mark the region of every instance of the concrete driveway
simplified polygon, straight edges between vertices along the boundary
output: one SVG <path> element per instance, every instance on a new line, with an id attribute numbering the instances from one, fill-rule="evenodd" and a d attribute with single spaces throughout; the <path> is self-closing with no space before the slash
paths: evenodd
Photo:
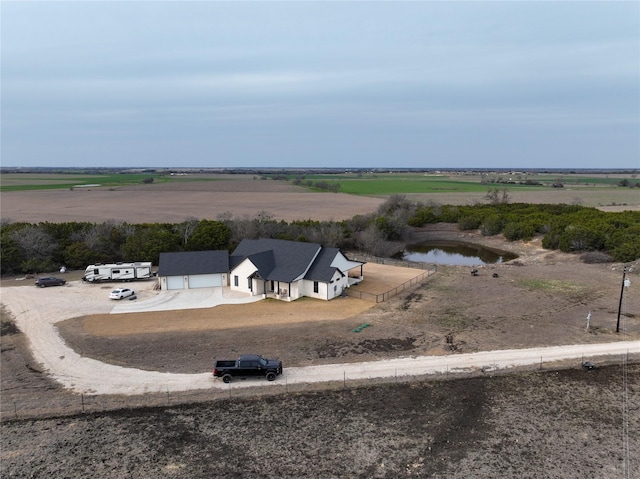
<path id="1" fill-rule="evenodd" d="M 263 299 L 262 295 L 252 296 L 238 292 L 233 291 L 228 288 L 220 287 L 213 288 L 204 288 L 185 290 L 180 290 L 160 291 L 155 296 L 145 299 L 144 298 L 132 300 L 124 299 L 116 304 L 111 311 L 111 314 L 134 313 L 142 312 L 176 310 L 208 308 L 223 304 L 241 304 L 259 301 Z"/>

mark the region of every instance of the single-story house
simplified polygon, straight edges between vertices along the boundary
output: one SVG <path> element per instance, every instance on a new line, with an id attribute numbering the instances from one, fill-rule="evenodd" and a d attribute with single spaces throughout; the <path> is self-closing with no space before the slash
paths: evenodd
<path id="1" fill-rule="evenodd" d="M 362 262 L 349 260 L 338 248 L 323 248 L 320 244 L 261 238 L 256 240 L 243 240 L 230 256 L 230 288 L 255 295 L 260 294 L 290 301 L 305 296 L 328 300 L 341 295 L 344 289 L 362 280 Z"/>
<path id="2" fill-rule="evenodd" d="M 204 288 L 228 285 L 229 257 L 227 250 L 218 250 L 216 251 L 178 252 L 168 253 L 160 253 L 158 275 L 160 282 L 161 290 L 170 290 Z"/>
<path id="3" fill-rule="evenodd" d="M 201 287 L 229 286 L 231 289 L 253 295 L 261 295 L 290 301 L 305 296 L 328 300 L 341 295 L 346 288 L 362 280 L 364 263 L 350 260 L 337 248 L 323 248 L 320 244 L 261 238 L 256 240 L 243 240 L 230 255 L 225 251 L 213 251 L 170 253 L 161 253 L 158 273 L 161 289 L 185 289 Z"/>

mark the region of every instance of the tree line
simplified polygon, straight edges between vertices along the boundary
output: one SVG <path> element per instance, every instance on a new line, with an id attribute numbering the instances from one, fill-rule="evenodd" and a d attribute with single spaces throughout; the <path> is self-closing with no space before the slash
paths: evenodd
<path id="1" fill-rule="evenodd" d="M 0 226 L 0 246 L 2 254 L 0 269 L 2 275 L 33 273 L 56 270 L 63 265 L 70 269 L 83 269 L 89 264 L 125 261 L 151 261 L 157 265 L 160 252 L 216 250 L 233 250 L 242 239 L 271 238 L 319 243 L 326 247 L 338 247 L 344 250 L 356 250 L 379 256 L 389 256 L 403 249 L 411 240 L 414 229 L 432 223 L 454 223 L 462 231 L 478 230 L 488 236 L 502 234 L 508 241 L 526 241 L 541 234 L 543 247 L 568 252 L 600 252 L 611 261 L 629 262 L 640 258 L 640 211 L 604 212 L 594 208 L 575 205 L 550 204 L 496 203 L 460 206 L 414 203 L 402 195 L 393 195 L 374 212 L 338 222 L 307 220 L 288 222 L 275 220 L 266 210 L 252 216 L 234 217 L 227 212 L 214 220 L 188 219 L 181 223 L 155 223 L 135 224 L 111 221 L 100 223 L 78 222 L 57 223 L 43 222 L 36 224 L 4 221 Z"/>

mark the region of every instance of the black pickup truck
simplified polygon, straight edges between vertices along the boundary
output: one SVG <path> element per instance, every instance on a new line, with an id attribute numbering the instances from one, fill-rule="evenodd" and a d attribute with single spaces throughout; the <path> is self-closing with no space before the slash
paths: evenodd
<path id="1" fill-rule="evenodd" d="M 282 361 L 275 359 L 267 359 L 257 355 L 242 355 L 236 360 L 220 360 L 216 361 L 213 373 L 214 377 L 221 377 L 225 383 L 230 383 L 233 377 L 237 377 L 244 378 L 252 376 L 263 376 L 269 381 L 275 380 L 277 375 L 282 374 Z"/>

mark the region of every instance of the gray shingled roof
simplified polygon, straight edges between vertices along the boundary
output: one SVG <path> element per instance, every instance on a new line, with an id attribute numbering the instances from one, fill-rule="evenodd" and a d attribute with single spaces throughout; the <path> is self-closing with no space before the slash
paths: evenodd
<path id="1" fill-rule="evenodd" d="M 340 250 L 337 248 L 324 248 L 317 257 L 313 264 L 305 276 L 305 279 L 314 281 L 329 282 L 333 277 L 338 268 L 330 266 L 331 264 Z"/>
<path id="2" fill-rule="evenodd" d="M 289 282 L 293 281 L 304 275 L 310 265 L 321 249 L 320 244 L 262 238 L 255 240 L 242 240 L 231 256 L 231 264 L 236 265 L 244 259 L 249 258 L 256 266 L 261 277 L 266 280 Z M 271 252 L 271 257 L 260 253 Z"/>
<path id="3" fill-rule="evenodd" d="M 183 252 L 170 252 L 160 253 L 158 276 L 170 276 L 189 275 L 204 274 L 229 273 L 229 255 L 227 250 L 211 250 L 209 251 Z"/>

